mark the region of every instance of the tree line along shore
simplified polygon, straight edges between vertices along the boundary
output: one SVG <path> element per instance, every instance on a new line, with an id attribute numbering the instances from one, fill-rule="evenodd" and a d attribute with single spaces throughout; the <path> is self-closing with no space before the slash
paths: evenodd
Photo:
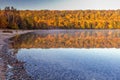
<path id="1" fill-rule="evenodd" d="M 5 7 L 5 9 L 1 10 L 0 11 L 0 29 L 120 29 L 120 10 L 18 10 L 13 7 Z"/>

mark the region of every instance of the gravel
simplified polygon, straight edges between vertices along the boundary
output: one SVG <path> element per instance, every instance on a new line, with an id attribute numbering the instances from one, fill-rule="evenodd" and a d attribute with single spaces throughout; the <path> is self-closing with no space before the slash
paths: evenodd
<path id="1" fill-rule="evenodd" d="M 11 29 L 12 33 L 3 33 L 4 30 L 0 30 L 0 80 L 31 80 L 33 79 L 29 76 L 27 74 L 23 66 L 25 64 L 21 62 L 20 62 L 16 59 L 10 56 L 8 52 L 9 51 L 8 42 L 9 42 L 8 39 L 16 35 L 22 34 L 30 32 L 32 32 L 32 30 L 23 30 L 25 31 L 21 30 L 12 30 Z"/>

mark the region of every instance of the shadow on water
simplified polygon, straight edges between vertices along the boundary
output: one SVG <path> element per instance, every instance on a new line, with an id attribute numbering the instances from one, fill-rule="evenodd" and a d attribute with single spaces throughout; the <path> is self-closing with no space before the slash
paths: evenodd
<path id="1" fill-rule="evenodd" d="M 120 57 L 120 53 L 119 55 L 120 49 L 120 31 L 118 30 L 41 30 L 39 31 L 38 31 L 21 35 L 18 35 L 10 39 L 11 40 L 10 47 L 12 51 L 14 56 L 20 61 L 25 62 L 24 66 L 28 74 L 33 77 L 34 80 L 84 80 L 120 80 L 120 61 L 119 63 Z"/>

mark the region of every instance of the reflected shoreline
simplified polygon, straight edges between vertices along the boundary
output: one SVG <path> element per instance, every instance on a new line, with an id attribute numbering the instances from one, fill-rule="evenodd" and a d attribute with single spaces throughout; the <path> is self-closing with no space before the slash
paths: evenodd
<path id="1" fill-rule="evenodd" d="M 38 31 L 34 32 L 21 35 L 18 35 L 10 39 L 12 41 L 13 41 L 10 46 L 14 48 L 19 48 L 17 49 L 22 48 L 120 48 L 120 34 L 119 30 L 93 30 L 95 31 L 91 30 L 79 30 L 81 31 L 77 30 L 44 30 L 42 31 Z"/>

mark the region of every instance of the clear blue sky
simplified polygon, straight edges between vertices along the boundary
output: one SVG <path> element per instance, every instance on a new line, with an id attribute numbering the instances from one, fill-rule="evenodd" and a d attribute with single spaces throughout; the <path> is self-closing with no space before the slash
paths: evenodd
<path id="1" fill-rule="evenodd" d="M 33 9 L 38 10 L 45 9 L 49 9 L 53 10 L 51 9 L 58 10 L 72 10 L 87 9 L 120 9 L 120 0 L 0 0 L 0 8 L 2 9 L 6 6 L 13 6 L 17 8 L 18 9 L 25 9 L 23 10 L 28 9 L 30 9 L 35 10 Z"/>

